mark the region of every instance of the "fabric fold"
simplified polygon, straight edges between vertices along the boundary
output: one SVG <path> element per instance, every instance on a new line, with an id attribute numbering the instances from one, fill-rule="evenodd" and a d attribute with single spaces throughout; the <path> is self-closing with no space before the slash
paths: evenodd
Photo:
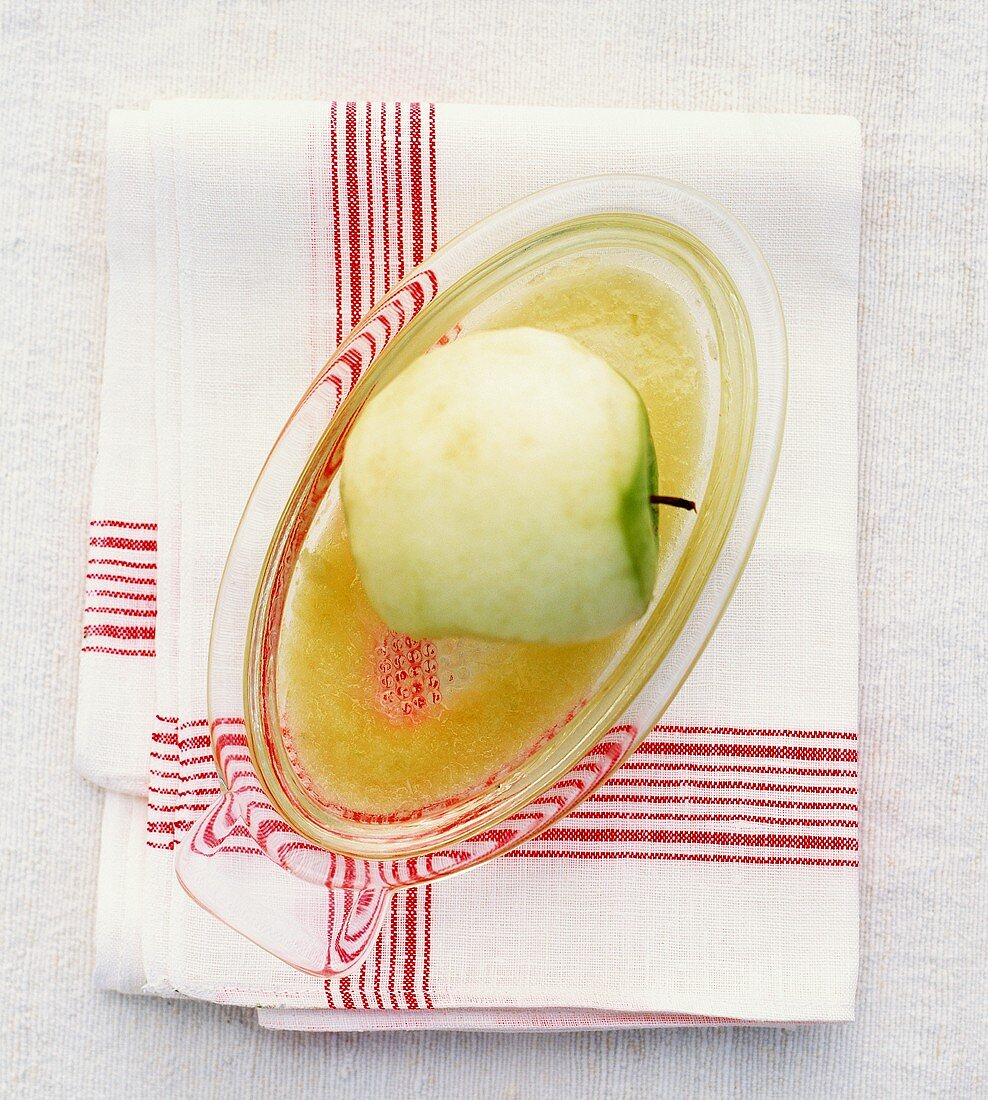
<path id="1" fill-rule="evenodd" d="M 157 515 L 155 379 L 155 319 L 156 313 L 155 204 L 147 112 L 117 110 L 110 115 L 108 130 L 106 232 L 108 265 L 110 269 L 98 449 L 91 500 L 75 748 L 76 767 L 89 780 L 108 789 L 130 794 L 146 791 L 148 736 L 154 709 L 157 600 Z"/>

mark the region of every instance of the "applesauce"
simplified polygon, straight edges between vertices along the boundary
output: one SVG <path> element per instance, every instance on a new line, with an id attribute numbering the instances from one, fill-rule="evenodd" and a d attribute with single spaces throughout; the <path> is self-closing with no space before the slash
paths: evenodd
<path id="1" fill-rule="evenodd" d="M 628 627 L 602 640 L 565 646 L 457 639 L 414 639 L 391 632 L 369 606 L 350 551 L 337 486 L 326 500 L 292 576 L 278 648 L 277 683 L 281 725 L 291 765 L 312 798 L 340 815 L 396 820 L 462 797 L 507 773 L 555 732 L 578 709 L 619 651 Z M 576 339 L 626 376 L 637 387 L 649 412 L 661 493 L 680 494 L 690 486 L 709 431 L 707 379 L 701 333 L 682 292 L 652 273 L 601 258 L 562 261 L 495 304 L 478 327 L 497 328 L 528 326 L 558 332 Z M 660 509 L 660 579 L 692 517 L 672 509 Z"/>

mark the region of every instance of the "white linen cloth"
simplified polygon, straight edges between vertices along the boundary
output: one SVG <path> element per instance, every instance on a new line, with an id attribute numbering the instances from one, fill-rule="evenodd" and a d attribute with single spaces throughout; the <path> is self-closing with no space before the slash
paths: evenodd
<path id="1" fill-rule="evenodd" d="M 432 888 L 431 1013 L 334 1008 L 336 993 L 265 956 L 192 905 L 173 880 L 171 851 L 143 843 L 169 769 L 152 757 L 151 810 L 123 793 L 108 795 L 101 876 L 98 981 L 109 986 L 259 1005 L 269 1026 L 332 1027 L 421 1026 L 423 1018 L 466 1027 L 471 1013 L 491 1011 L 482 1026 L 562 1026 L 575 1015 L 592 1027 L 629 1013 L 637 1026 L 684 1015 L 778 1021 L 850 1017 L 857 959 L 856 780 L 849 762 L 857 720 L 855 344 L 860 168 L 857 124 L 845 119 L 436 107 L 434 158 L 408 141 L 413 120 L 407 108 L 355 110 L 323 104 L 186 103 L 113 116 L 108 161 L 108 234 L 111 274 L 104 412 L 92 531 L 113 531 L 113 613 L 87 634 L 139 653 L 89 653 L 83 666 L 77 758 L 86 774 L 116 792 L 147 790 L 149 737 L 167 744 L 205 716 L 203 671 L 212 600 L 232 531 L 260 462 L 298 395 L 350 322 L 415 255 L 508 201 L 554 181 L 602 171 L 643 171 L 684 180 L 725 203 L 752 230 L 778 280 L 789 329 L 792 374 L 786 442 L 773 497 L 746 575 L 710 646 L 670 711 L 654 757 L 682 769 L 690 821 L 707 820 L 713 783 L 729 791 L 728 826 L 738 862 L 683 858 L 725 848 L 666 839 L 641 841 L 642 848 L 678 858 L 500 860 Z M 798 805 L 800 835 L 839 836 L 847 858 L 773 864 L 742 861 L 769 816 Z M 405 196 L 413 226 L 390 225 L 391 270 L 371 276 L 361 260 L 390 200 L 372 188 L 382 165 L 409 176 L 415 156 L 429 165 Z M 769 764 L 753 777 L 728 749 L 747 744 L 787 750 L 782 760 L 815 760 L 819 774 L 795 784 L 767 781 Z M 676 742 L 678 728 L 700 730 L 719 770 L 702 780 Z M 378 218 L 334 237 L 347 215 L 350 171 Z M 142 633 L 122 629 L 156 588 L 152 659 Z M 356 275 L 343 286 L 335 253 L 350 248 Z M 350 135 L 368 160 L 367 176 L 356 173 Z M 381 152 L 370 138 L 379 116 L 386 130 Z M 135 455 L 123 463 L 113 447 L 127 438 Z M 154 406 L 155 431 L 132 412 Z M 115 705 L 118 684 L 127 692 L 127 714 Z M 127 534 L 153 524 L 154 540 Z"/>

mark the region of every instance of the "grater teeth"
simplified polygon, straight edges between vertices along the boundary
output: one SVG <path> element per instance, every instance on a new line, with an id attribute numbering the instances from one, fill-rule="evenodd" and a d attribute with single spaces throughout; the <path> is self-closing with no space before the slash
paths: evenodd
<path id="1" fill-rule="evenodd" d="M 415 724 L 427 718 L 436 718 L 474 678 L 482 667 L 488 646 L 474 640 L 457 638 L 434 642 L 387 630 L 379 639 L 373 651 L 375 698 L 377 708 L 392 722 Z"/>
<path id="2" fill-rule="evenodd" d="M 436 717 L 443 707 L 443 697 L 435 644 L 431 641 L 417 639 L 388 630 L 380 639 L 373 652 L 375 670 L 376 704 L 379 710 L 393 722 L 416 723 L 427 717 Z"/>

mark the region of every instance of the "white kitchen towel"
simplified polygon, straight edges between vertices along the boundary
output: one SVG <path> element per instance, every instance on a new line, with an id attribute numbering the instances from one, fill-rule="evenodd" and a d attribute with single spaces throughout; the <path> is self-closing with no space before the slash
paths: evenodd
<path id="1" fill-rule="evenodd" d="M 423 1012 L 490 1011 L 508 1028 L 520 1008 L 545 1027 L 553 1009 L 575 1010 L 607 1027 L 608 1013 L 770 1021 L 850 1018 L 857 962 L 857 628 L 855 582 L 856 470 L 855 348 L 860 172 L 859 135 L 853 120 L 827 118 L 473 108 L 421 104 L 156 104 L 150 127 L 154 173 L 155 393 L 157 410 L 158 574 L 173 577 L 157 601 L 157 705 L 145 694 L 149 729 L 114 734 L 154 738 L 147 826 L 108 803 L 103 865 L 134 864 L 129 874 L 101 876 L 101 921 L 120 930 L 138 892 L 144 919 L 132 935 L 100 936 L 100 979 L 113 986 L 266 1006 L 263 1023 L 280 1026 L 325 1027 L 418 1026 Z M 752 230 L 777 278 L 789 329 L 792 374 L 787 432 L 776 486 L 746 575 L 713 640 L 664 720 L 635 758 L 562 829 L 470 873 L 400 896 L 376 955 L 353 977 L 326 983 L 291 971 L 227 930 L 189 901 L 174 882 L 171 848 L 216 789 L 205 736 L 204 668 L 212 601 L 231 535 L 259 465 L 302 389 L 345 333 L 384 290 L 444 240 L 508 201 L 554 181 L 606 171 L 638 171 L 680 179 L 721 200 Z M 156 467 L 153 449 L 141 470 L 101 465 L 120 481 Z"/>

